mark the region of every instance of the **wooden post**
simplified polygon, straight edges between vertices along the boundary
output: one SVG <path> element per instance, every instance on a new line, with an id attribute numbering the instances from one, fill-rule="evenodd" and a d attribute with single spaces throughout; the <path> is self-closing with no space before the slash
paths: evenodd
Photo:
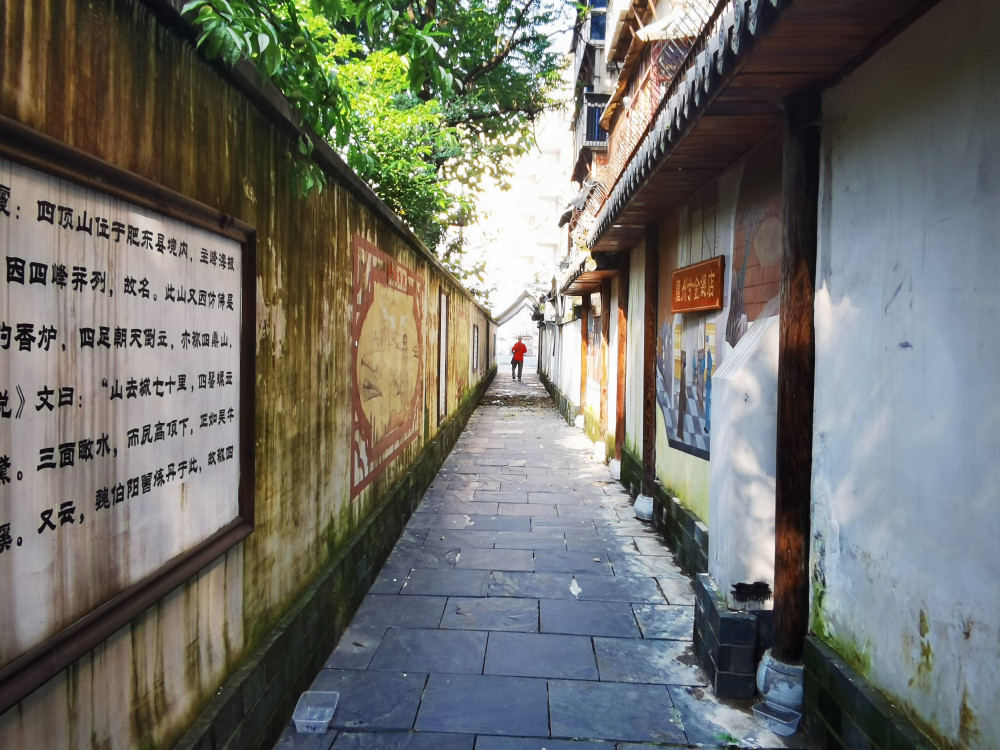
<path id="1" fill-rule="evenodd" d="M 610 281 L 603 281 L 600 289 L 601 299 L 601 329 L 600 352 L 600 431 L 602 438 L 606 434 L 608 425 L 608 356 L 611 312 L 609 308 L 610 298 Z"/>
<path id="2" fill-rule="evenodd" d="M 648 225 L 645 238 L 643 353 L 643 453 L 642 458 L 643 470 L 642 493 L 652 496 L 655 476 L 656 402 L 655 358 L 656 354 L 658 298 L 659 284 L 659 231 L 657 225 Z"/>
<path id="3" fill-rule="evenodd" d="M 773 657 L 785 663 L 800 663 L 808 628 L 809 600 L 808 556 L 810 540 L 810 518 L 815 349 L 813 317 L 816 267 L 820 149 L 820 98 L 815 91 L 790 97 L 785 103 L 783 167 L 783 233 L 781 270 L 776 462 L 774 633 Z"/>
<path id="4" fill-rule="evenodd" d="M 588 320 L 590 313 L 590 294 L 584 294 L 582 298 L 581 315 L 580 321 L 581 325 L 581 357 L 580 380 L 580 396 L 579 401 L 578 414 L 584 414 L 584 406 L 586 401 L 588 370 Z"/>
<path id="5" fill-rule="evenodd" d="M 625 438 L 626 422 L 626 380 L 628 307 L 629 293 L 630 257 L 628 253 L 624 253 L 619 262 L 618 278 L 617 337 L 617 355 L 615 449 L 615 459 L 620 461 Z"/>

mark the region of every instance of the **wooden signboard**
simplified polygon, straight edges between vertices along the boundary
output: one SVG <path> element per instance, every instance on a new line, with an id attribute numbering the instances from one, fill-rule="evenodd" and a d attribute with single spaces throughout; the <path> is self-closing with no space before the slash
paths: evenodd
<path id="1" fill-rule="evenodd" d="M 722 309 L 723 305 L 724 275 L 724 256 L 720 255 L 705 261 L 673 271 L 671 282 L 671 313 L 680 313 Z"/>
<path id="2" fill-rule="evenodd" d="M 254 262 L 252 230 L 202 205 L 52 141 L 7 120 L 0 128 L 0 447 L 0 713 L 98 643 L 250 533 L 253 515 Z"/>

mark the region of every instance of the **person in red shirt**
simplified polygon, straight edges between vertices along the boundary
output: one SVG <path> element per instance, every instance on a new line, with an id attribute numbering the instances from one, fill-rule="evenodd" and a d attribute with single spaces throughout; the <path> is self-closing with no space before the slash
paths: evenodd
<path id="1" fill-rule="evenodd" d="M 522 337 L 519 335 L 517 342 L 512 348 L 512 379 L 520 381 L 523 367 L 523 359 L 527 349 L 526 345 L 522 343 Z"/>

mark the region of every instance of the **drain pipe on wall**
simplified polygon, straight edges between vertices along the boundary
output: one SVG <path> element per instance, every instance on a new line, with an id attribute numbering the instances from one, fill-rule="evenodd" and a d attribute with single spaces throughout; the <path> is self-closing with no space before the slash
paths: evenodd
<path id="1" fill-rule="evenodd" d="M 774 646 L 765 656 L 757 673 L 757 687 L 766 702 L 801 713 L 802 706 L 802 658 L 809 617 L 809 586 L 808 565 L 811 530 L 811 485 L 815 355 L 814 306 L 817 248 L 821 110 L 819 90 L 792 95 L 784 102 L 783 197 L 783 227 L 781 272 L 777 423 L 774 618 Z"/>

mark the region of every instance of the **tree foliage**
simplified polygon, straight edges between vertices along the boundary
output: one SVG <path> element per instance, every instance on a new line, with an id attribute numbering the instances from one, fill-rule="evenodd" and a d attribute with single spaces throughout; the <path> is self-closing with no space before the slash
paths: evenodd
<path id="1" fill-rule="evenodd" d="M 296 105 L 307 124 L 341 150 L 348 162 L 409 225 L 423 242 L 460 271 L 461 228 L 475 218 L 475 199 L 484 177 L 502 181 L 509 173 L 511 160 L 531 148 L 533 120 L 557 103 L 552 98 L 560 77 L 560 51 L 553 48 L 551 35 L 572 18 L 566 0 L 190 0 L 183 11 L 199 28 L 198 43 L 207 54 L 232 65 L 245 56 Z"/>

